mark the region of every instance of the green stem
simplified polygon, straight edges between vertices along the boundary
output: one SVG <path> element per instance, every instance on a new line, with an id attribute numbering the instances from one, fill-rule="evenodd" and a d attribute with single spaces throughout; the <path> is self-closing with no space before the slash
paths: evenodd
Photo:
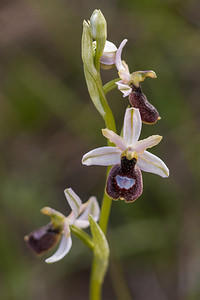
<path id="1" fill-rule="evenodd" d="M 97 257 L 94 255 L 93 259 L 91 275 L 90 284 L 90 300 L 101 300 L 101 293 L 103 281 L 100 277 L 98 278 L 97 276 L 98 272 L 96 272 L 99 263 Z M 113 200 L 109 198 L 105 192 L 104 193 L 104 194 L 102 202 L 101 213 L 99 223 L 100 227 L 106 236 L 107 227 L 111 209 L 112 201 Z M 107 172 L 107 176 L 109 172 L 111 167 L 108 167 Z"/>
<path id="2" fill-rule="evenodd" d="M 78 238 L 84 242 L 86 246 L 88 246 L 92 251 L 94 248 L 94 244 L 91 238 L 87 233 L 80 229 L 72 225 L 71 227 L 70 225 L 70 228 L 73 234 L 77 236 Z"/>
<path id="3" fill-rule="evenodd" d="M 97 274 L 96 270 L 98 267 L 98 262 L 95 256 L 94 255 L 92 266 L 91 272 L 90 285 L 90 299 L 93 300 L 101 300 L 102 283 L 95 275 Z"/>
<path id="4" fill-rule="evenodd" d="M 112 112 L 109 106 L 106 98 L 105 95 L 101 81 L 101 77 L 96 83 L 97 83 L 97 86 L 101 100 L 102 103 L 105 111 L 103 118 L 105 122 L 106 127 L 111 130 L 115 132 L 116 132 L 116 127 L 114 117 Z M 109 144 L 110 146 L 110 141 Z M 100 78 L 100 75 L 99 76 Z"/>
<path id="5" fill-rule="evenodd" d="M 100 300 L 101 298 L 101 293 L 103 281 L 102 278 L 98 277 L 98 272 L 95 270 L 100 267 L 99 264 L 98 258 L 94 255 L 93 259 L 91 276 L 90 285 L 90 300 Z M 102 116 L 105 122 L 106 127 L 111 130 L 115 132 L 116 132 L 116 127 L 114 117 L 112 112 L 108 104 L 103 88 L 100 76 L 100 74 L 98 74 L 98 80 L 96 80 L 96 83 L 100 97 L 101 102 L 105 112 L 106 113 Z M 104 193 L 102 204 L 100 219 L 99 223 L 100 227 L 104 233 L 106 233 L 109 217 L 111 208 L 112 200 Z M 108 145 L 112 145 L 111 144 L 108 140 Z M 108 169 L 107 173 L 109 171 L 109 167 Z"/>
<path id="6" fill-rule="evenodd" d="M 99 263 L 98 258 L 94 255 L 93 259 L 91 275 L 90 282 L 90 300 L 101 300 L 101 293 L 103 281 L 102 278 L 98 277 L 97 267 L 98 268 L 99 267 Z M 112 199 L 109 198 L 105 192 L 104 195 L 102 203 L 100 219 L 99 223 L 100 227 L 104 233 L 105 234 L 106 234 L 108 222 L 109 219 L 112 202 Z M 109 172 L 109 167 L 108 170 Z"/>
<path id="7" fill-rule="evenodd" d="M 84 72 L 87 85 L 90 96 L 96 108 L 104 120 L 107 128 L 115 132 L 116 130 L 115 120 L 106 98 L 105 93 L 112 89 L 117 85 L 113 82 L 109 85 L 108 83 L 104 91 L 100 74 L 100 59 L 105 45 L 107 32 L 106 28 L 104 28 L 104 36 L 102 31 L 99 36 L 96 40 L 97 43 L 96 48 L 96 52 L 94 56 L 93 49 L 93 41 L 92 37 L 90 24 L 85 21 L 83 23 L 82 46 L 82 58 L 84 66 Z M 104 277 L 107 267 L 108 263 L 108 259 L 109 253 L 106 257 L 101 260 L 99 260 L 97 253 L 95 250 L 95 245 L 94 244 L 93 253 L 94 255 L 93 260 L 91 276 L 90 285 L 90 300 L 101 300 L 101 289 Z M 100 217 L 100 229 L 105 233 L 107 229 L 108 221 L 110 213 L 112 200 L 105 194 L 104 195 L 102 205 L 102 209 Z M 88 243 L 89 239 L 81 235 L 81 237 L 85 243 Z M 108 141 L 108 146 L 113 144 Z M 104 23 L 104 27 L 107 25 Z"/>
<path id="8" fill-rule="evenodd" d="M 105 113 L 101 114 L 105 122 L 106 127 L 112 131 L 116 132 L 116 126 L 114 117 L 112 112 L 107 101 L 105 94 L 109 91 L 116 87 L 115 82 L 120 79 L 114 79 L 103 88 L 102 82 L 100 74 L 99 63 L 99 57 L 95 57 L 95 65 L 97 69 L 97 74 L 90 74 L 95 82 L 99 93 L 99 98 L 104 112 Z M 94 254 L 91 273 L 90 284 L 90 300 L 101 300 L 101 293 L 103 281 L 102 277 L 98 271 L 102 268 L 101 266 L 101 262 L 99 262 L 98 257 Z M 103 232 L 106 234 L 108 222 L 110 214 L 112 199 L 109 198 L 105 192 L 102 201 L 101 213 L 99 223 L 99 225 Z M 110 166 L 107 171 L 107 175 L 109 174 Z M 108 141 L 108 146 L 113 144 Z"/>
<path id="9" fill-rule="evenodd" d="M 106 94 L 117 87 L 116 82 L 120 80 L 120 78 L 116 78 L 112 80 L 107 83 L 103 86 L 104 93 Z"/>

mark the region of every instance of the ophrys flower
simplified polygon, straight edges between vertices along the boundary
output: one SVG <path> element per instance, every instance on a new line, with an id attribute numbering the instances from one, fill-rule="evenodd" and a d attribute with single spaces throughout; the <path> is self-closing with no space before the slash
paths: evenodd
<path id="1" fill-rule="evenodd" d="M 69 251 L 71 249 L 72 243 L 70 228 L 72 226 L 79 228 L 84 228 L 89 227 L 88 215 L 91 214 L 96 222 L 99 217 L 100 211 L 98 203 L 96 197 L 93 196 L 85 203 L 83 205 L 81 200 L 75 192 L 70 188 L 69 188 L 64 191 L 67 200 L 72 210 L 72 212 L 66 217 L 61 213 L 52 208 L 48 207 L 45 207 L 40 211 L 44 214 L 50 216 L 51 222 L 44 226 L 32 232 L 24 238 L 28 244 L 37 254 L 41 254 L 49 250 L 57 244 L 60 238 L 60 243 L 58 248 L 56 252 L 50 257 L 44 261 L 48 263 L 52 263 L 61 260 Z"/>
<path id="2" fill-rule="evenodd" d="M 160 135 L 153 135 L 145 139 L 138 141 L 141 131 L 142 123 L 140 113 L 138 109 L 128 108 L 125 113 L 123 131 L 123 138 L 107 128 L 102 130 L 103 135 L 116 145 L 116 147 L 108 146 L 97 148 L 85 154 L 82 159 L 82 163 L 88 166 L 91 165 L 98 165 L 107 166 L 114 165 L 110 172 L 108 177 L 106 190 L 109 196 L 114 199 L 123 199 L 128 202 L 136 200 L 141 194 L 143 189 L 142 182 L 142 176 L 140 170 L 157 174 L 163 177 L 169 177 L 169 170 L 163 161 L 160 158 L 145 150 L 158 144 L 162 138 Z"/>
<path id="3" fill-rule="evenodd" d="M 159 113 L 156 109 L 147 99 L 141 88 L 141 82 L 145 80 L 146 77 L 156 78 L 157 77 L 155 72 L 151 70 L 145 71 L 139 71 L 131 73 L 129 72 L 129 68 L 127 64 L 121 58 L 122 50 L 126 43 L 127 43 L 127 39 L 124 39 L 121 43 L 118 49 L 117 49 L 115 62 L 118 73 L 121 80 L 116 82 L 119 90 L 123 93 L 123 97 L 129 96 L 129 100 L 132 106 L 140 109 L 141 118 L 144 123 L 151 124 L 155 123 L 156 121 L 160 119 Z"/>

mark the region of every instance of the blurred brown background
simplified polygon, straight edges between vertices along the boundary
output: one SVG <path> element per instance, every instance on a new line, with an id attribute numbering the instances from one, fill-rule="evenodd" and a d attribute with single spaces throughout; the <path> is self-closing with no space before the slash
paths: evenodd
<path id="1" fill-rule="evenodd" d="M 48 219 L 38 211 L 44 206 L 49 205 L 67 214 L 69 210 L 63 192 L 65 188 L 72 187 L 85 202 L 90 195 L 96 195 L 101 203 L 106 170 L 102 167 L 86 167 L 81 165 L 81 158 L 83 154 L 92 149 L 106 144 L 106 140 L 102 137 L 100 129 L 104 127 L 104 123 L 90 101 L 84 78 L 80 53 L 80 45 L 83 19 L 88 19 L 95 8 L 100 8 L 106 17 L 108 24 L 108 38 L 118 46 L 124 37 L 129 39 L 122 56 L 129 65 L 131 71 L 153 69 L 159 77 L 155 80 L 147 79 L 143 85 L 143 89 L 149 99 L 159 110 L 162 120 L 153 126 L 143 125 L 142 138 L 155 133 L 164 136 L 163 142 L 152 151 L 162 158 L 170 168 L 171 174 L 170 178 L 165 180 L 153 174 L 143 173 L 144 185 L 144 193 L 135 203 L 125 205 L 122 201 L 114 202 L 109 227 L 109 240 L 112 251 L 111 264 L 104 287 L 103 299 L 108 300 L 168 300 L 200 300 L 200 205 L 199 192 L 200 170 L 200 98 L 199 72 L 200 66 L 200 3 L 196 0 L 138 0 L 83 1 L 79 0 L 25 0 L 0 0 L 0 7 L 0 207 L 0 296 L 2 300 L 35 299 L 64 299 L 81 300 L 88 299 L 88 286 L 91 258 L 91 252 L 74 237 L 72 250 L 61 262 L 51 265 L 45 264 L 43 258 L 37 258 L 26 246 L 23 240 L 25 234 L 47 223 Z M 120 130 L 127 102 L 117 90 L 108 95 L 108 100 L 113 110 Z M 101 72 L 104 82 L 117 77 L 116 70 Z"/>

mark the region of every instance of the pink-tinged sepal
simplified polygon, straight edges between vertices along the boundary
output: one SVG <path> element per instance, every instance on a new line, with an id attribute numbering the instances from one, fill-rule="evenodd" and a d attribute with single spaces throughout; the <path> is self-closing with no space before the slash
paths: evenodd
<path id="1" fill-rule="evenodd" d="M 60 239 L 61 231 L 59 228 L 55 228 L 52 223 L 48 223 L 48 224 L 35 230 L 28 235 L 24 238 L 28 245 L 35 253 L 39 255 L 44 253 L 44 252 L 48 251 L 56 245 Z"/>
<path id="2" fill-rule="evenodd" d="M 110 171 L 109 175 L 107 180 L 106 191 L 109 197 L 115 200 L 122 199 L 120 200 L 125 200 L 126 203 L 135 201 L 142 193 L 143 191 L 143 184 L 142 175 L 140 169 L 137 167 L 135 158 L 128 160 L 124 155 L 121 159 L 121 164 L 114 165 Z"/>
<path id="3" fill-rule="evenodd" d="M 157 122 L 160 118 L 159 114 L 155 107 L 148 101 L 145 95 L 142 91 L 141 86 L 137 87 L 132 84 L 132 91 L 129 95 L 129 101 L 132 106 L 139 109 L 142 121 L 143 122 L 147 124 L 153 124 Z"/>

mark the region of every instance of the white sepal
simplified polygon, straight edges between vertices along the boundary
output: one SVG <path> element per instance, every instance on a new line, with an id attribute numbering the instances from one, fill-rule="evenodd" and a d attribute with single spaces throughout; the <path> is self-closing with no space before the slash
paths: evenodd
<path id="1" fill-rule="evenodd" d="M 121 159 L 121 151 L 119 150 L 115 147 L 110 147 L 104 146 L 106 147 L 95 148 L 97 149 L 92 150 L 84 155 L 82 159 L 82 164 L 89 166 L 92 165 L 96 165 L 107 166 L 114 165 L 120 163 Z"/>
<path id="2" fill-rule="evenodd" d="M 144 153 L 138 155 L 138 159 L 137 164 L 140 169 L 147 172 L 154 173 L 161 176 L 162 177 L 168 177 L 169 175 L 169 170 L 163 161 L 159 158 L 153 154 L 147 151 L 144 151 Z"/>
<path id="3" fill-rule="evenodd" d="M 70 206 L 72 210 L 74 215 L 74 219 L 76 219 L 78 217 L 80 210 L 80 208 L 82 204 L 82 202 L 78 195 L 70 188 L 64 190 L 64 193 Z"/>
<path id="4" fill-rule="evenodd" d="M 103 135 L 116 145 L 116 147 L 122 151 L 126 150 L 127 149 L 127 145 L 125 140 L 120 136 L 118 135 L 114 132 L 113 131 L 106 128 L 107 129 L 102 129 L 102 131 Z"/>
<path id="5" fill-rule="evenodd" d="M 139 109 L 133 108 L 127 108 L 126 111 L 124 121 L 123 133 L 123 137 L 126 141 L 128 145 L 133 147 L 138 140 L 141 132 L 142 123 L 140 114 Z"/>
<path id="6" fill-rule="evenodd" d="M 50 257 L 45 260 L 46 263 L 53 263 L 58 261 L 62 259 L 69 251 L 72 245 L 72 242 L 71 235 L 67 236 L 64 233 L 61 238 L 61 240 L 58 248 L 56 252 Z"/>

